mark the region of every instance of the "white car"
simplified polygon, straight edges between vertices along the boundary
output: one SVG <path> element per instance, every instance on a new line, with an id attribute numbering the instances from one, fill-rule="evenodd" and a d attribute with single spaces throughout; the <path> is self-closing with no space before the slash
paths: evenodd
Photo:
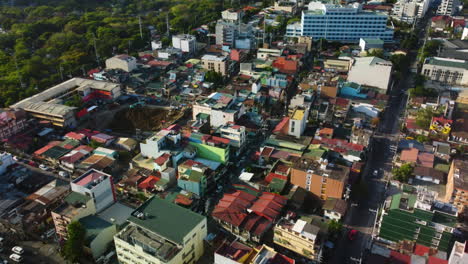
<path id="1" fill-rule="evenodd" d="M 24 249 L 22 247 L 16 246 L 12 248 L 12 251 L 15 253 L 20 255 L 24 253 Z"/>
<path id="2" fill-rule="evenodd" d="M 48 171 L 49 169 L 50 168 L 45 165 L 41 164 L 40 163 L 39 167 L 41 170 Z"/>
<path id="3" fill-rule="evenodd" d="M 378 175 L 378 170 L 374 170 L 373 173 L 373 175 L 374 177 Z"/>
<path id="4" fill-rule="evenodd" d="M 14 261 L 20 263 L 21 261 L 22 263 L 23 257 L 17 254 L 11 254 L 9 257 L 10 259 Z"/>
<path id="5" fill-rule="evenodd" d="M 68 173 L 64 171 L 59 171 L 58 175 L 59 173 L 59 177 L 60 176 L 64 178 L 68 178 Z"/>

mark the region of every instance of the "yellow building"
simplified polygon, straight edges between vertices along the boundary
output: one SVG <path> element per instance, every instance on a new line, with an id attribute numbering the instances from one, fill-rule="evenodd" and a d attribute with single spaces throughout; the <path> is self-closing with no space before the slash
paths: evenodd
<path id="1" fill-rule="evenodd" d="M 319 227 L 311 224 L 303 220 L 297 220 L 296 222 L 283 218 L 276 225 L 274 229 L 274 243 L 297 253 L 301 255 L 310 259 L 315 260 L 317 257 L 320 247 L 318 236 L 320 229 Z"/>
<path id="2" fill-rule="evenodd" d="M 207 223 L 206 218 L 187 209 L 181 207 L 175 204 L 157 197 L 153 197 L 148 200 L 133 212 L 128 220 L 129 224 L 114 237 L 116 251 L 119 263 L 124 264 L 144 264 L 148 263 L 157 264 L 177 264 L 184 263 L 188 264 L 195 263 L 203 255 L 204 249 L 203 240 L 207 234 Z"/>

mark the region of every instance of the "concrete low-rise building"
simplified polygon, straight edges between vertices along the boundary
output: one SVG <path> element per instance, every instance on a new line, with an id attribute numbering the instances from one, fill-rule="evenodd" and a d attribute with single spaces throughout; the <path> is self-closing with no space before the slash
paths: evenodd
<path id="1" fill-rule="evenodd" d="M 378 38 L 361 38 L 359 41 L 359 46 L 361 47 L 361 51 L 366 51 L 372 49 L 383 49 L 384 41 Z"/>
<path id="2" fill-rule="evenodd" d="M 429 80 L 439 82 L 443 84 L 447 84 L 468 85 L 468 61 L 463 60 L 443 58 L 437 57 L 430 57 L 425 60 L 422 70 L 422 74 Z"/>
<path id="3" fill-rule="evenodd" d="M 116 83 L 106 82 L 80 78 L 73 78 L 48 89 L 42 92 L 20 101 L 9 108 L 17 108 L 22 109 L 29 113 L 32 117 L 36 118 L 42 121 L 47 121 L 56 126 L 63 127 L 76 127 L 78 123 L 76 117 L 77 107 L 68 106 L 64 104 L 78 95 L 83 102 L 86 102 L 94 99 L 109 100 L 113 100 L 121 95 L 121 85 Z"/>
<path id="4" fill-rule="evenodd" d="M 119 69 L 123 70 L 127 72 L 131 72 L 137 68 L 137 61 L 135 57 L 130 56 L 126 54 L 121 54 L 110 58 L 105 61 L 106 67 L 108 69 Z"/>
<path id="5" fill-rule="evenodd" d="M 227 56 L 219 55 L 214 55 L 209 54 L 202 56 L 201 60 L 202 64 L 202 68 L 219 73 L 224 76 L 228 75 L 228 58 Z"/>
<path id="6" fill-rule="evenodd" d="M 128 220 L 128 225 L 122 230 L 114 236 L 114 240 L 118 261 L 122 264 L 144 264 L 148 263 L 165 264 L 196 263 L 199 258 L 203 255 L 204 249 L 204 239 L 207 235 L 207 223 L 206 218 L 191 211 L 168 201 L 156 197 L 152 197 L 135 210 Z"/>
<path id="7" fill-rule="evenodd" d="M 384 90 L 387 90 L 389 86 L 391 78 L 392 68 L 393 67 L 392 62 L 381 59 L 377 57 L 364 57 L 362 58 L 356 58 L 349 71 L 348 76 L 348 82 L 354 82 L 363 85 L 373 87 Z"/>

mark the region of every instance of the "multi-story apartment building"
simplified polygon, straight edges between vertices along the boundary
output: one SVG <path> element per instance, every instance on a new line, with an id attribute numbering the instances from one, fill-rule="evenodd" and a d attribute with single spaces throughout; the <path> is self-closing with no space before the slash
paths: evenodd
<path id="1" fill-rule="evenodd" d="M 172 46 L 175 48 L 182 50 L 182 52 L 188 53 L 192 53 L 192 54 L 196 52 L 197 45 L 196 38 L 195 36 L 187 34 L 178 34 L 180 35 L 176 35 L 172 36 Z"/>
<path id="2" fill-rule="evenodd" d="M 212 55 L 208 54 L 203 56 L 202 57 L 201 59 L 203 68 L 212 71 L 219 73 L 224 76 L 229 74 L 228 73 L 228 58 L 227 56 L 219 55 Z"/>
<path id="3" fill-rule="evenodd" d="M 245 107 L 243 103 L 236 97 L 232 95 L 223 93 L 213 93 L 206 98 L 199 100 L 193 104 L 192 114 L 193 120 L 197 120 L 197 116 L 202 115 L 207 115 L 209 118 L 210 126 L 216 128 L 220 126 L 224 125 L 230 122 L 236 122 L 245 112 Z"/>
<path id="4" fill-rule="evenodd" d="M 114 239 L 118 261 L 122 264 L 145 264 L 149 263 L 162 264 L 178 264 L 185 263 L 189 264 L 196 263 L 199 258 L 203 255 L 204 249 L 204 239 L 207 235 L 207 223 L 206 218 L 171 202 L 156 197 L 152 197 L 135 210 L 129 218 L 127 226 L 114 236 Z"/>
<path id="5" fill-rule="evenodd" d="M 386 42 L 391 42 L 393 39 L 393 29 L 387 27 L 387 15 L 363 10 L 361 5 L 357 3 L 345 6 L 332 4 L 324 4 L 320 2 L 310 2 L 307 10 L 302 12 L 301 22 L 299 28 L 297 23 L 288 25 L 287 29 L 286 36 L 290 37 L 301 36 L 309 36 L 315 39 L 323 38 L 328 40 L 335 41 L 355 43 L 359 42 L 359 38 L 379 38 Z"/>
<path id="6" fill-rule="evenodd" d="M 253 38 L 253 29 L 251 25 L 232 21 L 233 20 L 218 20 L 215 28 L 216 44 L 219 45 L 228 45 L 234 47 L 237 39 Z"/>
<path id="7" fill-rule="evenodd" d="M 82 218 L 96 213 L 95 203 L 91 196 L 89 196 L 76 192 L 72 192 L 63 199 L 63 203 L 53 210 L 51 214 L 55 227 L 56 232 L 59 237 L 63 239 L 67 239 L 68 230 L 68 226 L 71 222 L 76 221 Z"/>
<path id="8" fill-rule="evenodd" d="M 438 7 L 436 14 L 439 15 L 446 15 L 451 16 L 455 14 L 459 11 L 459 7 L 461 4 L 459 0 L 442 0 L 439 6 Z"/>
<path id="9" fill-rule="evenodd" d="M 299 186 L 311 192 L 321 199 L 326 200 L 329 198 L 334 198 L 341 199 L 345 196 L 349 189 L 348 182 L 350 168 L 336 164 L 333 165 L 329 164 L 325 161 L 321 161 L 321 164 L 312 160 L 304 159 L 297 159 L 291 171 L 291 184 Z"/>
<path id="10" fill-rule="evenodd" d="M 297 107 L 292 113 L 290 116 L 289 121 L 289 127 L 288 134 L 297 138 L 301 138 L 300 137 L 306 129 L 309 112 L 309 108 L 303 109 Z"/>
<path id="11" fill-rule="evenodd" d="M 188 159 L 182 163 L 177 167 L 178 173 L 177 185 L 184 190 L 188 191 L 200 197 L 204 197 L 208 193 L 211 188 L 212 191 L 214 187 L 214 178 L 213 171 L 202 163 L 192 160 Z"/>
<path id="12" fill-rule="evenodd" d="M 0 140 L 8 139 L 10 137 L 22 131 L 26 128 L 28 121 L 25 111 L 20 109 L 17 110 L 13 109 L 9 109 L 1 110 L 0 108 Z"/>
<path id="13" fill-rule="evenodd" d="M 404 240 L 409 240 L 425 246 L 435 248 L 441 251 L 448 252 L 452 237 L 452 233 L 457 222 L 457 217 L 455 215 L 440 211 L 435 206 L 420 200 L 417 194 L 403 192 L 392 196 L 387 199 L 384 205 L 384 209 L 378 226 L 379 238 L 395 244 Z"/>
<path id="14" fill-rule="evenodd" d="M 319 235 L 320 227 L 313 225 L 312 224 L 300 219 L 296 220 L 295 222 L 291 220 L 283 218 L 275 225 L 274 230 L 274 237 L 273 239 L 274 243 L 297 253 L 298 254 L 303 256 L 312 260 L 317 260 L 320 249 L 320 242 Z"/>
<path id="15" fill-rule="evenodd" d="M 452 161 L 452 163 L 447 177 L 446 192 L 445 190 L 446 195 L 444 201 L 445 202 L 450 202 L 458 208 L 459 212 L 463 212 L 468 206 L 468 160 L 462 160 L 456 159 Z"/>
<path id="16" fill-rule="evenodd" d="M 91 198 L 94 202 L 97 213 L 105 209 L 111 205 L 116 202 L 116 196 L 112 179 L 112 176 L 104 173 L 100 171 L 94 169 L 90 169 L 71 183 L 71 190 L 75 192 L 79 193 Z"/>
<path id="17" fill-rule="evenodd" d="M 220 136 L 225 139 L 229 139 L 229 144 L 231 147 L 231 153 L 235 154 L 235 156 L 238 156 L 243 150 L 246 146 L 246 128 L 243 126 L 236 125 L 233 123 L 228 123 L 224 125 L 219 127 Z"/>
<path id="18" fill-rule="evenodd" d="M 422 74 L 430 80 L 446 84 L 468 85 L 468 62 L 464 60 L 452 59 L 436 57 L 430 57 L 425 60 L 422 70 Z"/>
<path id="19" fill-rule="evenodd" d="M 394 4 L 392 11 L 392 17 L 405 22 L 411 23 L 417 18 L 423 18 L 426 13 L 430 5 L 431 0 L 400 0 Z"/>

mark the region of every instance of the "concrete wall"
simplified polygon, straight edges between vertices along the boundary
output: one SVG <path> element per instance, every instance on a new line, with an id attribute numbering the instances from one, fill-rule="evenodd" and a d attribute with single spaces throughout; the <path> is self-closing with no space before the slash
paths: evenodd
<path id="1" fill-rule="evenodd" d="M 94 259 L 97 259 L 105 253 L 113 240 L 114 235 L 118 232 L 115 225 L 112 225 L 107 228 L 101 231 L 91 242 L 89 247 L 90 247 L 92 254 Z"/>
<path id="2" fill-rule="evenodd" d="M 224 164 L 228 161 L 229 151 L 229 146 L 226 147 L 226 149 L 216 147 L 198 143 L 193 142 L 189 142 L 189 144 L 196 147 L 197 149 L 197 156 L 214 161 L 220 162 Z"/>

